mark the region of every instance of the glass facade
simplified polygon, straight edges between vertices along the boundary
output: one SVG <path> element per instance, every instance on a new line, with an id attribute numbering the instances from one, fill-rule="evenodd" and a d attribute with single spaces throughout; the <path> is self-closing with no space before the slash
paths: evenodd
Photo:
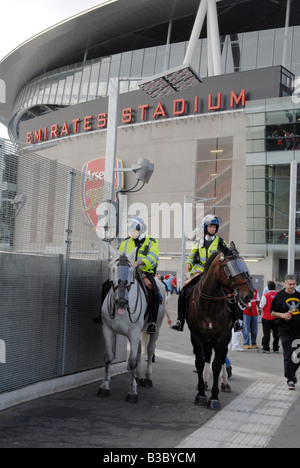
<path id="1" fill-rule="evenodd" d="M 161 72 L 166 68 L 172 68 L 182 64 L 186 52 L 187 42 L 171 44 L 169 47 L 163 46 L 125 52 L 111 56 L 90 60 L 51 71 L 37 77 L 22 88 L 17 97 L 9 127 L 9 131 L 12 137 L 18 137 L 18 122 L 20 118 L 30 119 L 30 109 L 35 107 L 35 117 L 37 112 L 44 113 L 53 110 L 59 106 L 68 106 L 87 101 L 93 100 L 107 95 L 109 77 L 116 77 L 131 78 L 150 76 Z M 283 29 L 261 31 L 230 35 L 221 38 L 222 64 L 224 74 L 278 65 L 283 65 L 296 75 L 300 74 L 300 54 L 298 45 L 300 37 L 300 27 L 291 27 L 286 37 Z M 207 77 L 207 40 L 203 39 L 199 41 L 191 64 L 201 77 Z M 121 92 L 126 92 L 137 89 L 137 81 L 121 81 Z M 285 41 L 286 47 L 285 61 L 283 59 L 283 45 Z"/>
<path id="2" fill-rule="evenodd" d="M 290 161 L 295 160 L 300 161 L 300 107 L 293 103 L 292 97 L 279 99 L 273 99 L 249 104 L 247 110 L 247 196 L 248 244 L 288 244 L 289 231 Z M 297 214 L 296 223 L 296 243 L 300 245 L 300 218 Z M 297 195 L 297 207 L 300 208 L 300 175 L 298 172 Z"/>
<path id="3" fill-rule="evenodd" d="M 215 138 L 203 139 L 198 141 L 197 152 L 196 192 L 196 197 L 207 199 L 216 199 L 205 203 L 205 211 L 204 215 L 211 214 L 215 214 L 220 219 L 221 223 L 219 235 L 223 238 L 229 239 L 230 223 L 231 192 L 232 190 L 232 170 L 233 148 L 233 137 Z M 196 219 L 196 225 L 201 227 L 202 219 Z"/>

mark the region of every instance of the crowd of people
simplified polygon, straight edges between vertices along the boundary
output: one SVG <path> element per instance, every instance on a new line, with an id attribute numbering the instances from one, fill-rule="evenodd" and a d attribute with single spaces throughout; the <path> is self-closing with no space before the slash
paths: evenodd
<path id="1" fill-rule="evenodd" d="M 281 284 L 276 279 L 273 281 L 269 281 L 263 292 L 262 298 L 260 300 L 259 292 L 255 289 L 254 297 L 250 303 L 243 307 L 243 332 L 233 333 L 231 348 L 234 351 L 242 351 L 252 349 L 260 350 L 257 344 L 258 328 L 258 318 L 262 315 L 262 353 L 266 354 L 275 353 L 279 353 L 281 341 L 284 360 L 284 374 L 287 380 L 288 388 L 293 391 L 297 382 L 296 373 L 300 365 L 300 361 L 297 351 L 300 340 L 300 287 L 296 282 L 297 279 L 295 275 L 287 275 Z M 243 333 L 244 348 L 240 346 L 240 338 Z"/>
<path id="2" fill-rule="evenodd" d="M 163 284 L 165 288 L 167 297 L 168 299 L 169 294 L 173 295 L 175 293 L 177 296 L 179 293 L 179 287 L 177 279 L 176 273 L 174 274 L 168 274 L 164 276 L 159 275 L 158 273 L 157 278 L 157 279 L 161 281 Z"/>

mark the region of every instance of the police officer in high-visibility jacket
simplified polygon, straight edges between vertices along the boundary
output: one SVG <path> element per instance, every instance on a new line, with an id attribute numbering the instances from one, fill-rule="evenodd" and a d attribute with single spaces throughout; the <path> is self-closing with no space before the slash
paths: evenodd
<path id="1" fill-rule="evenodd" d="M 198 277 L 200 280 L 201 273 L 203 273 L 208 258 L 214 253 L 220 251 L 221 244 L 227 247 L 226 243 L 223 239 L 216 235 L 219 228 L 219 219 L 214 215 L 207 215 L 203 220 L 203 225 L 204 237 L 202 237 L 195 242 L 186 263 L 186 273 L 190 272 L 191 276 Z M 197 279 L 194 279 L 183 289 L 179 297 L 178 304 L 178 316 L 176 324 L 171 328 L 178 331 L 183 331 L 186 315 L 186 310 L 185 299 L 188 291 L 197 284 Z M 236 320 L 235 327 L 237 329 L 241 328 Z M 235 317 L 235 313 L 233 310 L 233 318 Z"/>
<path id="2" fill-rule="evenodd" d="M 219 229 L 219 220 L 216 216 L 212 215 L 207 215 L 203 220 L 203 225 L 204 237 L 202 237 L 195 242 L 189 255 L 186 264 L 186 273 L 190 272 L 190 275 L 193 276 L 204 271 L 205 265 L 209 257 L 220 250 L 220 243 L 227 247 L 226 243 L 223 239 L 216 235 Z"/>
<path id="3" fill-rule="evenodd" d="M 146 276 L 151 283 L 152 289 L 152 301 L 148 308 L 149 314 L 147 332 L 149 334 L 154 334 L 156 331 L 156 323 L 159 305 L 159 290 L 155 280 L 155 277 L 159 260 L 159 245 L 157 239 L 145 235 L 147 227 L 142 219 L 137 217 L 135 217 L 128 220 L 128 232 L 130 237 L 124 240 L 119 248 L 119 252 L 124 252 L 127 256 L 137 247 L 134 266 L 139 268 Z"/>

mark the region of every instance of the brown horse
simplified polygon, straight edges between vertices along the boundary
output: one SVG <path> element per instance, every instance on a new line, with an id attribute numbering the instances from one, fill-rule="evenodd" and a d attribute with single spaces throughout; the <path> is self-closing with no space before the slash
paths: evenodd
<path id="1" fill-rule="evenodd" d="M 198 393 L 195 400 L 195 405 L 208 406 L 212 409 L 220 409 L 220 403 L 218 398 L 219 390 L 219 378 L 222 367 L 225 363 L 229 343 L 231 339 L 233 322 L 232 318 L 234 310 L 238 307 L 238 303 L 245 304 L 252 300 L 254 290 L 248 269 L 245 263 L 239 256 L 234 243 L 230 244 L 230 249 L 222 247 L 221 253 L 214 253 L 207 262 L 203 275 L 190 294 L 186 301 L 187 309 L 187 321 L 191 334 L 191 339 L 196 357 L 196 366 L 198 373 Z M 212 351 L 216 352 L 212 366 L 213 376 L 213 383 L 211 397 L 208 402 L 205 392 L 205 383 L 203 378 L 204 362 L 210 362 Z"/>

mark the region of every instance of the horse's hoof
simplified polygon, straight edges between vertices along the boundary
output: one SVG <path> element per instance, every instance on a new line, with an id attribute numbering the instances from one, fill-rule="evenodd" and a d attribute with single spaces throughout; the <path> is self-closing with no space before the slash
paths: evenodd
<path id="1" fill-rule="evenodd" d="M 218 400 L 209 400 L 207 406 L 212 410 L 213 410 L 217 411 L 221 409 L 220 401 Z"/>
<path id="2" fill-rule="evenodd" d="M 229 384 L 226 384 L 222 383 L 221 386 L 221 391 L 225 393 L 231 393 L 231 388 Z"/>
<path id="3" fill-rule="evenodd" d="M 208 397 L 204 396 L 197 395 L 195 399 L 195 405 L 200 406 L 207 406 L 207 398 Z"/>
<path id="4" fill-rule="evenodd" d="M 138 402 L 138 395 L 136 394 L 128 394 L 126 398 L 126 402 L 135 404 L 136 403 Z"/>
<path id="5" fill-rule="evenodd" d="M 144 379 L 140 378 L 138 379 L 136 379 L 137 385 L 139 386 L 143 386 L 144 384 Z"/>
<path id="6" fill-rule="evenodd" d="M 97 395 L 97 396 L 101 398 L 105 398 L 110 396 L 110 391 L 109 389 L 105 389 L 99 388 Z"/>
<path id="7" fill-rule="evenodd" d="M 142 386 L 146 388 L 153 388 L 153 383 L 151 379 L 144 379 L 142 383 Z"/>

